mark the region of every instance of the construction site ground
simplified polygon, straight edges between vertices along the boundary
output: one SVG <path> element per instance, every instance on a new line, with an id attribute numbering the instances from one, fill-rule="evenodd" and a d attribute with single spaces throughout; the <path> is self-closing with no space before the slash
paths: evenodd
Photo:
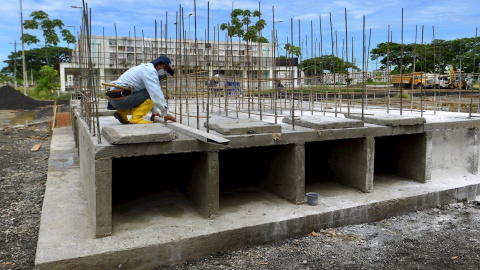
<path id="1" fill-rule="evenodd" d="M 239 250 L 215 253 L 206 257 L 171 266 L 159 265 L 156 269 L 476 269 L 480 267 L 480 199 L 478 196 L 475 200 L 463 201 L 448 205 L 439 205 L 435 208 L 411 213 L 376 222 L 319 230 L 297 238 L 279 239 L 275 243 L 259 246 L 245 247 Z M 49 122 L 52 117 L 51 108 L 40 108 L 28 111 L 16 110 L 4 110 L 0 109 L 0 253 L 0 269 L 33 269 L 44 193 L 45 189 L 51 137 L 49 133 Z M 34 112 L 36 118 L 27 124 L 10 124 L 13 117 Z M 32 147 L 41 142 L 41 148 L 35 152 L 31 151 Z"/>

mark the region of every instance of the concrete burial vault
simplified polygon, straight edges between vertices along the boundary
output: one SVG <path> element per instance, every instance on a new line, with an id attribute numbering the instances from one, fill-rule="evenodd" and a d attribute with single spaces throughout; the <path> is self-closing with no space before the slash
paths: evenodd
<path id="1" fill-rule="evenodd" d="M 265 243 L 283 237 L 297 235 L 328 226 L 336 226 L 375 220 L 478 195 L 479 119 L 454 114 L 420 117 L 415 115 L 403 116 L 371 111 L 362 119 L 360 114 L 338 117 L 318 115 L 284 118 L 276 124 L 267 121 L 211 115 L 208 124 L 203 114 L 198 129 L 177 123 L 141 125 L 121 125 L 110 115 L 100 116 L 102 142 L 92 135 L 76 107 L 72 109 L 73 136 L 79 161 L 78 170 L 72 162 L 72 172 L 77 169 L 67 187 L 48 187 L 43 211 L 56 217 L 43 217 L 37 251 L 37 268 L 44 269 L 60 265 L 65 268 L 87 264 L 105 267 L 124 267 L 141 269 L 204 256 L 212 252 L 236 248 L 244 245 Z M 315 206 L 305 205 L 308 190 L 320 193 L 319 204 Z M 82 202 L 62 212 L 58 202 L 63 196 L 68 206 L 73 201 Z M 54 184 L 55 166 L 51 165 L 48 183 Z M 62 226 L 71 232 L 61 232 L 56 223 L 64 219 Z M 67 220 L 68 215 L 76 215 L 75 221 Z M 58 180 L 58 185 L 67 185 L 65 181 Z"/>

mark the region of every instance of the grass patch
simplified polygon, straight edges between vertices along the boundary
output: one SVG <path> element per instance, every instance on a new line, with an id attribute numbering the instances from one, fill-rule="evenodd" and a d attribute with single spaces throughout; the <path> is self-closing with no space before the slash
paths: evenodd
<path id="1" fill-rule="evenodd" d="M 54 93 L 47 93 L 44 91 L 42 91 L 37 94 L 35 94 L 35 88 L 33 87 L 28 87 L 26 88 L 27 96 L 29 97 L 36 100 L 56 100 L 54 99 L 61 100 L 66 100 L 70 99 L 70 94 L 69 92 L 61 93 L 58 96 L 56 92 Z M 14 88 L 19 91 L 20 91 L 23 95 L 24 91 L 23 87 Z"/>
<path id="2" fill-rule="evenodd" d="M 401 98 L 399 97 L 406 98 L 410 98 L 410 96 L 407 92 L 403 92 L 401 95 L 399 91 L 398 93 L 397 93 L 392 97 L 395 98 Z"/>

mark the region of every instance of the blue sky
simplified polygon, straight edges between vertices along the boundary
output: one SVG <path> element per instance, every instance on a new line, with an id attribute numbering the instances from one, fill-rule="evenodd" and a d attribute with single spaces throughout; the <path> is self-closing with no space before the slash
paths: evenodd
<path id="1" fill-rule="evenodd" d="M 415 29 L 418 25 L 417 43 L 420 43 L 422 24 L 424 28 L 424 43 L 433 41 L 433 26 L 436 39 L 448 40 L 466 37 L 476 37 L 476 28 L 480 26 L 480 6 L 478 0 L 448 1 L 440 0 L 432 1 L 394 0 L 372 1 L 343 0 L 339 1 L 315 1 L 311 0 L 289 1 L 282 0 L 270 1 L 254 1 L 250 0 L 234 1 L 210 0 L 210 39 L 213 39 L 213 27 L 229 20 L 232 7 L 243 9 L 258 10 L 260 5 L 262 16 L 268 23 L 262 34 L 270 39 L 272 28 L 272 5 L 275 11 L 275 19 L 284 21 L 275 24 L 278 32 L 279 44 L 291 42 L 291 22 L 293 18 L 293 44 L 299 46 L 299 19 L 300 21 L 300 38 L 303 44 L 303 58 L 307 57 L 306 42 L 308 46 L 308 57 L 311 57 L 311 24 L 313 24 L 313 41 L 320 45 L 319 15 L 322 19 L 323 52 L 331 53 L 330 13 L 332 18 L 333 38 L 337 32 L 338 48 L 340 55 L 345 37 L 345 8 L 347 12 L 348 36 L 348 54 L 351 62 L 352 44 L 352 36 L 354 40 L 354 56 L 357 62 L 357 66 L 361 67 L 362 57 L 363 16 L 365 16 L 366 40 L 368 46 L 369 32 L 371 28 L 371 50 L 379 43 L 388 41 L 388 25 L 393 33 L 393 41 L 400 43 L 402 27 L 402 8 L 404 9 L 403 24 L 403 43 L 415 43 Z M 195 33 L 195 16 L 188 17 L 188 13 L 194 13 L 194 0 L 170 1 L 148 0 L 93 0 L 86 2 L 92 10 L 92 35 L 114 35 L 116 26 L 118 36 L 133 36 L 135 25 L 138 38 L 144 30 L 145 37 L 155 37 L 155 19 L 158 24 L 158 36 L 160 36 L 160 21 L 165 25 L 168 11 L 168 36 L 175 38 L 175 19 L 180 3 L 184 9 L 185 23 L 185 31 L 190 32 L 193 40 Z M 14 49 L 13 41 L 17 40 L 17 51 L 21 50 L 20 2 L 3 0 L 0 21 L 0 68 L 6 66 L 3 62 Z M 27 20 L 32 11 L 42 10 L 49 14 L 50 19 L 61 19 L 65 25 L 75 26 L 77 32 L 81 24 L 81 10 L 70 6 L 82 6 L 82 1 L 78 0 L 49 1 L 41 0 L 22 0 L 23 12 L 23 19 Z M 197 39 L 204 39 L 207 26 L 207 0 L 196 0 Z M 43 44 L 40 31 L 24 30 L 24 32 L 37 35 Z M 377 63 L 370 61 L 369 69 L 375 68 Z M 223 40 L 225 35 L 221 32 L 219 39 Z M 38 45 L 30 46 L 25 45 L 25 50 Z M 74 27 L 65 27 L 73 32 Z M 59 44 L 66 47 L 66 43 Z"/>

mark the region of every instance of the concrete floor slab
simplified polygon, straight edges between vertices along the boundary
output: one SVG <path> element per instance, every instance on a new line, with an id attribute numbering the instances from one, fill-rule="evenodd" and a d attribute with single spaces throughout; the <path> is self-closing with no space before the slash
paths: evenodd
<path id="1" fill-rule="evenodd" d="M 352 128 L 356 128 L 363 127 L 364 123 L 360 120 L 351 119 L 339 117 L 322 116 L 314 115 L 312 116 L 307 116 L 295 117 L 295 125 L 314 129 L 319 130 L 331 129 Z M 292 118 L 285 117 L 282 121 L 283 123 L 292 124 Z"/>
<path id="2" fill-rule="evenodd" d="M 223 135 L 242 135 L 251 134 L 274 133 L 281 133 L 282 129 L 280 125 L 249 118 L 245 119 L 235 119 L 223 117 L 212 117 L 209 123 L 209 128 Z"/>
<path id="3" fill-rule="evenodd" d="M 107 140 L 111 144 L 131 144 L 153 142 L 162 142 L 171 141 L 179 137 L 176 132 L 162 124 L 153 123 L 151 124 L 120 125 L 116 125 L 108 126 L 103 128 L 101 133 Z"/>
<path id="4" fill-rule="evenodd" d="M 363 121 L 367 123 L 386 126 L 403 126 L 420 125 L 426 123 L 425 118 L 417 116 L 411 115 L 404 115 L 388 114 L 384 112 L 376 112 L 372 115 L 371 112 L 366 112 L 363 118 Z M 352 119 L 362 120 L 362 116 L 358 114 L 351 114 L 349 115 L 345 114 L 345 117 Z"/>
<path id="5" fill-rule="evenodd" d="M 52 140 L 46 191 L 42 213 L 36 259 L 36 269 L 148 269 L 158 266 L 206 256 L 212 253 L 239 248 L 243 246 L 278 241 L 284 238 L 301 235 L 323 228 L 373 221 L 464 199 L 473 199 L 480 194 L 480 176 L 471 174 L 462 169 L 432 171 L 432 182 L 423 184 L 397 176 L 388 175 L 375 175 L 373 182 L 375 187 L 371 193 L 364 193 L 332 181 L 311 182 L 307 180 L 305 192 L 316 192 L 320 194 L 318 205 L 310 206 L 305 204 L 297 205 L 254 186 L 241 186 L 220 192 L 220 209 L 215 219 L 206 219 L 198 213 L 192 203 L 183 195 L 175 190 L 159 190 L 146 196 L 116 206 L 113 210 L 113 236 L 95 239 L 88 221 L 85 200 L 79 177 L 79 166 L 71 128 L 54 129 Z"/>

